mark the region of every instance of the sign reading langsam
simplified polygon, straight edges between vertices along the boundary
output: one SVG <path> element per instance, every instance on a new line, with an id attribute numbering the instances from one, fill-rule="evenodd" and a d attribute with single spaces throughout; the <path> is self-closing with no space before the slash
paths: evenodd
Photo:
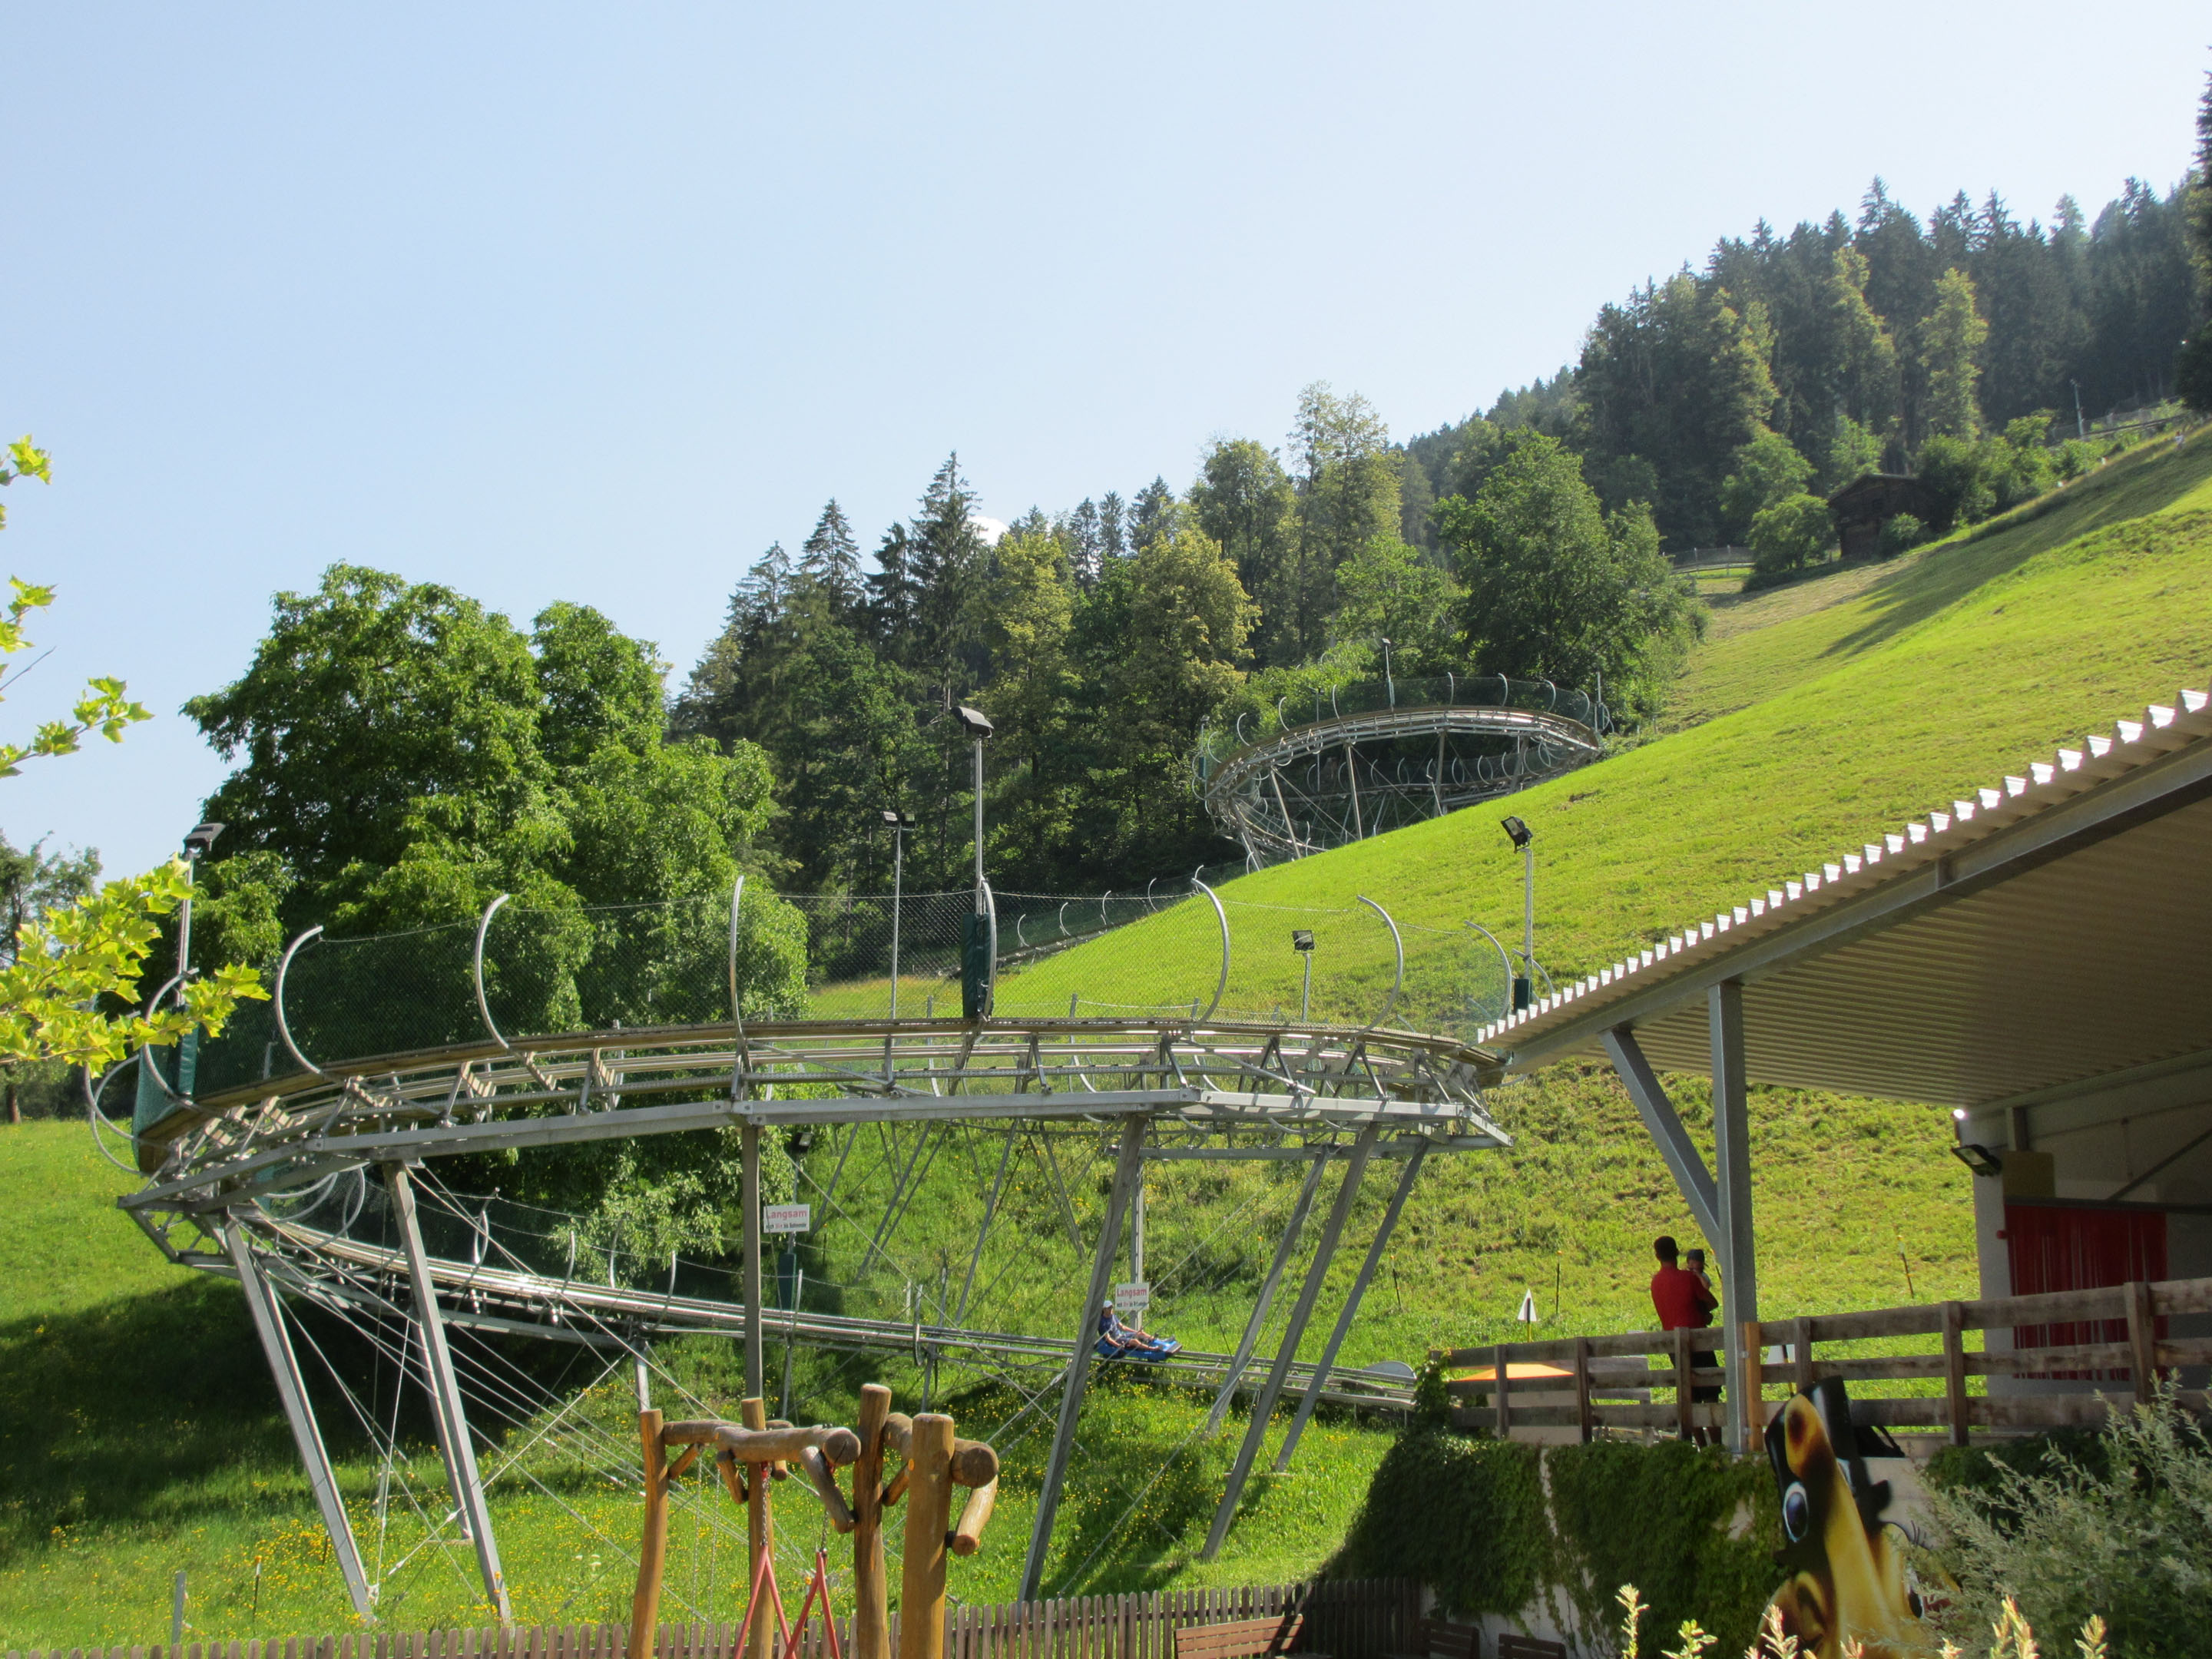
<path id="1" fill-rule="evenodd" d="M 784 1204 L 764 1206 L 762 1213 L 762 1230 L 767 1234 L 800 1234 L 811 1231 L 811 1206 L 805 1204 Z"/>

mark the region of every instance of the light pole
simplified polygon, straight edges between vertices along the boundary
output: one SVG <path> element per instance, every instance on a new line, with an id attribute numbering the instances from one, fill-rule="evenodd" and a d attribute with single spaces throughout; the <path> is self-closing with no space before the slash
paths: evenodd
<path id="1" fill-rule="evenodd" d="M 955 711 L 963 731 L 973 742 L 974 840 L 975 879 L 974 908 L 968 921 L 963 975 L 963 1018 L 980 1020 L 988 1013 L 988 991 L 993 965 L 989 958 L 991 945 L 988 925 L 984 864 L 984 744 L 993 733 L 993 724 L 981 711 L 960 705 Z"/>
<path id="2" fill-rule="evenodd" d="M 1303 980 L 1301 1000 L 1300 1021 L 1302 1027 L 1309 1022 L 1311 972 L 1316 935 L 1310 930 L 1294 929 L 1292 933 L 1293 950 L 1300 955 L 1303 965 Z"/>
<path id="3" fill-rule="evenodd" d="M 1513 1006 L 1516 1012 L 1530 1007 L 1533 1000 L 1534 902 L 1533 832 L 1520 817 L 1510 815 L 1500 822 L 1515 848 L 1522 851 L 1524 866 L 1524 926 L 1522 974 L 1514 980 Z"/>
<path id="4" fill-rule="evenodd" d="M 890 953 L 890 1018 L 897 1019 L 900 982 L 900 914 L 902 889 L 903 836 L 916 824 L 913 815 L 885 808 L 881 817 L 894 836 L 894 899 L 891 923 Z"/>
<path id="5" fill-rule="evenodd" d="M 2077 440 L 2086 440 L 2086 427 L 2081 401 L 2078 380 L 2069 380 L 2069 385 L 2072 388 L 2076 413 L 2077 432 Z"/>
<path id="6" fill-rule="evenodd" d="M 1395 708 L 1395 682 L 1392 672 L 1392 641 L 1387 638 L 1378 638 L 1377 642 L 1384 653 L 1385 664 L 1386 691 L 1389 706 Z"/>
<path id="7" fill-rule="evenodd" d="M 209 851 L 227 826 L 211 822 L 199 824 L 184 838 L 182 856 L 187 868 L 188 888 L 180 905 L 177 962 L 176 991 L 180 1000 L 188 968 L 192 896 L 191 884 L 198 861 Z"/>

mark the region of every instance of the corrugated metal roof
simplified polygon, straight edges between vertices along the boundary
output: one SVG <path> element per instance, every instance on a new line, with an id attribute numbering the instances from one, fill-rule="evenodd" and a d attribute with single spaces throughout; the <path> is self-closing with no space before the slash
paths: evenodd
<path id="1" fill-rule="evenodd" d="M 1569 1054 L 1594 1052 L 1605 1029 L 1631 1024 L 1652 1063 L 1686 1070 L 1707 1066 L 1705 988 L 1724 977 L 1744 982 L 1747 1075 L 1757 1080 L 1971 1106 L 2212 1047 L 2212 984 L 2202 965 L 2212 941 L 2212 696 L 2185 690 L 2172 706 L 2158 705 L 1994 785 L 1670 936 L 1484 1030 L 1477 1038 L 1519 1071 Z"/>

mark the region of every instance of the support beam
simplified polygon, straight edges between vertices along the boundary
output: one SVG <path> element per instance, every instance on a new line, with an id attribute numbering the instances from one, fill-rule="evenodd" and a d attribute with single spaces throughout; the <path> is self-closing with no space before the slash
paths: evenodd
<path id="1" fill-rule="evenodd" d="M 1281 1339 L 1267 1380 L 1254 1405 L 1249 1422 L 1200 1559 L 1206 1563 L 1214 1560 L 1225 1537 L 1259 1449 L 1265 1438 L 1304 1330 L 1318 1297 L 1378 1134 L 1377 1127 L 1370 1124 L 1356 1137 L 1342 1182 L 1317 1243 L 1316 1256 Z"/>
<path id="2" fill-rule="evenodd" d="M 1148 1120 L 1144 1113 L 1131 1113 L 1121 1118 L 1121 1138 L 1114 1179 L 1070 1358 L 1055 1435 L 1041 1489 L 1018 1599 L 1034 1601 L 1040 1594 L 1042 1570 L 1088 1380 L 1099 1308 L 1109 1294 L 1122 1227 L 1141 1164 Z"/>
<path id="3" fill-rule="evenodd" d="M 1273 1468 L 1278 1474 L 1288 1469 L 1296 1447 L 1315 1409 L 1373 1277 L 1382 1261 L 1428 1149 L 1425 1142 L 1409 1156 L 1372 1242 L 1279 1452 Z"/>
<path id="4" fill-rule="evenodd" d="M 1204 1432 L 1208 1438 L 1218 1431 L 1260 1338 L 1282 1277 L 1293 1256 L 1328 1160 L 1325 1152 L 1303 1153 L 1310 1159 L 1310 1168 L 1300 1188 L 1271 1264 L 1219 1391 L 1210 1411 Z"/>
<path id="5" fill-rule="evenodd" d="M 512 1622 L 512 1608 L 484 1498 L 467 1421 L 422 1238 L 411 1180 L 404 1165 L 386 1165 L 388 1183 L 408 1264 L 416 1323 L 425 1362 L 436 1425 L 459 1512 L 474 1545 L 489 1601 L 501 1624 Z"/>
<path id="6" fill-rule="evenodd" d="M 1741 981 L 1730 979 L 1712 987 L 1709 993 L 1709 1027 L 1717 1170 L 1719 1237 L 1715 1242 L 1723 1276 L 1722 1288 L 1728 1399 L 1741 1403 L 1750 1386 L 1743 1328 L 1759 1318 L 1748 1130 Z M 1746 1449 L 1743 1411 L 1737 1409 L 1727 1413 L 1730 1449 L 1741 1455 Z"/>
<path id="7" fill-rule="evenodd" d="M 225 1248 L 235 1268 L 306 1472 L 356 1614 L 371 1616 L 374 1606 L 357 1545 L 349 1528 L 276 1296 L 248 1244 L 243 1223 L 228 1217 L 222 1230 Z"/>
<path id="8" fill-rule="evenodd" d="M 744 1367 L 744 1395 L 750 1399 L 763 1395 L 764 1364 L 761 1261 L 762 1248 L 760 1170 L 760 1127 L 749 1122 L 741 1128 L 741 1204 L 745 1245 L 741 1284 L 745 1311 Z"/>
<path id="9" fill-rule="evenodd" d="M 1725 1261 L 1718 1188 L 1628 1026 L 1619 1026 L 1602 1034 L 1607 1053 L 1699 1229 L 1719 1261 Z"/>

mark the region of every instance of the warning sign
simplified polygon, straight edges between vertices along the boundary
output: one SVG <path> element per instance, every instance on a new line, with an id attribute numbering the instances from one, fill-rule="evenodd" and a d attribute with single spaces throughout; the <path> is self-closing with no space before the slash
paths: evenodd
<path id="1" fill-rule="evenodd" d="M 1125 1317 L 1141 1316 L 1148 1308 L 1151 1294 L 1151 1287 L 1148 1283 L 1115 1284 L 1113 1292 L 1114 1307 L 1117 1315 Z"/>
<path id="2" fill-rule="evenodd" d="M 762 1231 L 769 1234 L 805 1234 L 811 1230 L 811 1206 L 804 1203 L 764 1206 L 762 1214 Z"/>

